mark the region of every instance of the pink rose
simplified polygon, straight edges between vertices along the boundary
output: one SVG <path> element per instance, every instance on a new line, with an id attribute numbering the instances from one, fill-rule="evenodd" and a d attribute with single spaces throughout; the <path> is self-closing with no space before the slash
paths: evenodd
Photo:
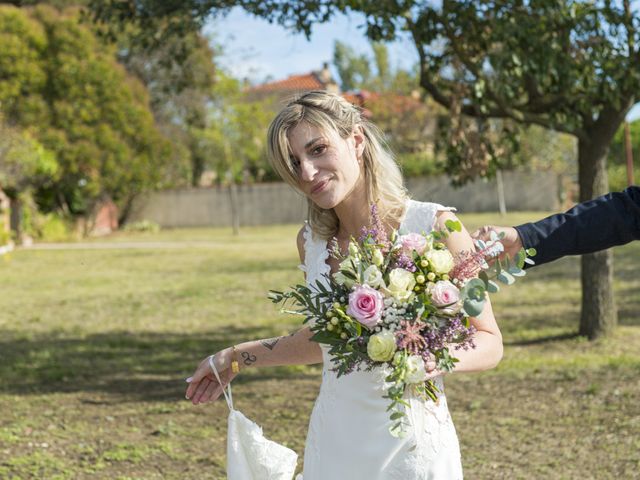
<path id="1" fill-rule="evenodd" d="M 460 301 L 460 292 L 458 288 L 449 281 L 438 281 L 431 290 L 431 296 L 433 303 L 436 307 L 444 307 L 452 305 Z"/>
<path id="2" fill-rule="evenodd" d="M 409 233 L 400 237 L 403 249 L 406 254 L 411 255 L 414 249 L 419 255 L 423 254 L 427 246 L 427 242 L 426 238 L 422 235 L 417 233 Z"/>
<path id="3" fill-rule="evenodd" d="M 384 307 L 383 296 L 380 292 L 367 285 L 358 285 L 349 295 L 349 304 L 347 310 L 347 314 L 353 317 L 360 323 L 369 328 L 373 328 L 380 320 L 382 311 Z"/>

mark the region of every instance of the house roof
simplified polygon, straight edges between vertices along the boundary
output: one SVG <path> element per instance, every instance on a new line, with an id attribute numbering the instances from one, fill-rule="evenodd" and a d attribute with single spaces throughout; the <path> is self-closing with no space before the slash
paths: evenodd
<path id="1" fill-rule="evenodd" d="M 298 75 L 292 75 L 285 79 L 267 83 L 251 88 L 252 92 L 278 92 L 287 91 L 310 90 L 318 90 L 325 89 L 326 85 L 322 82 L 314 72 L 306 74 Z"/>

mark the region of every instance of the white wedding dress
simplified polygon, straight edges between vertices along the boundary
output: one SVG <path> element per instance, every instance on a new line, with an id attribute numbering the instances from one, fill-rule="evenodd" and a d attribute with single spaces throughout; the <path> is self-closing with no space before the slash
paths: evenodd
<path id="1" fill-rule="evenodd" d="M 380 368 L 370 372 L 354 372 L 339 378 L 331 370 L 333 364 L 330 360 L 327 346 L 321 345 L 324 361 L 321 387 L 311 414 L 304 455 L 304 472 L 295 480 L 341 480 L 457 480 L 463 478 L 458 440 L 443 392 L 437 402 L 407 395 L 411 408 L 407 411 L 409 427 L 404 437 L 396 438 L 389 433 L 390 419 L 386 410 L 389 400 L 384 398 L 382 389 L 384 374 Z M 330 271 L 326 241 L 313 235 L 308 223 L 305 228 L 305 264 L 300 266 L 306 273 L 309 287 Z M 400 229 L 410 232 L 428 232 L 432 229 L 437 211 L 453 209 L 436 204 L 409 200 L 407 210 Z M 444 392 L 442 377 L 435 380 L 440 391 Z"/>

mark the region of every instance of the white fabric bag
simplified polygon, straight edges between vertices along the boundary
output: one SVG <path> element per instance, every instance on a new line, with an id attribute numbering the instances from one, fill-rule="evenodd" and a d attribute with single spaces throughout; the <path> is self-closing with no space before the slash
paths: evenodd
<path id="1" fill-rule="evenodd" d="M 295 451 L 264 437 L 261 427 L 233 408 L 231 388 L 230 382 L 223 391 L 230 412 L 228 418 L 227 451 L 227 480 L 292 480 L 296 468 L 298 455 Z M 213 356 L 209 356 L 209 365 L 221 386 L 222 384 L 220 378 L 213 361 Z"/>

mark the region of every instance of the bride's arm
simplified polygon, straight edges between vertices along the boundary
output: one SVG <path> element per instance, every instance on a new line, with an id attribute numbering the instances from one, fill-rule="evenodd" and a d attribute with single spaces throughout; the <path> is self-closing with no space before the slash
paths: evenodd
<path id="1" fill-rule="evenodd" d="M 240 370 L 250 367 L 310 364 L 322 362 L 322 355 L 320 347 L 317 343 L 310 340 L 312 333 L 309 327 L 304 327 L 289 335 L 250 341 L 235 345 L 235 356 Z M 222 394 L 222 388 L 214 376 L 209 365 L 207 356 L 200 364 L 192 376 L 188 379 L 189 385 L 186 392 L 186 397 L 191 400 L 193 404 L 203 403 L 217 399 Z M 234 356 L 233 347 L 229 347 L 216 353 L 214 357 L 215 365 L 220 375 L 222 383 L 225 387 L 237 374 L 232 372 L 231 365 Z M 305 259 L 303 229 L 298 234 L 297 242 L 300 258 L 303 263 Z"/>
<path id="2" fill-rule="evenodd" d="M 468 372 L 479 371 L 494 368 L 501 360 L 503 352 L 502 336 L 494 316 L 489 298 L 487 298 L 482 313 L 476 317 L 470 317 L 470 322 L 477 330 L 474 338 L 475 348 L 464 350 L 451 348 L 451 354 L 460 360 L 455 367 L 455 372 Z M 467 230 L 463 227 L 461 232 L 451 232 L 445 241 L 446 246 L 454 256 L 463 251 L 472 252 L 475 248 L 473 242 Z M 436 228 L 444 231 L 446 220 L 458 220 L 452 212 L 442 212 L 438 214 Z M 433 376 L 442 372 L 433 372 Z"/>

